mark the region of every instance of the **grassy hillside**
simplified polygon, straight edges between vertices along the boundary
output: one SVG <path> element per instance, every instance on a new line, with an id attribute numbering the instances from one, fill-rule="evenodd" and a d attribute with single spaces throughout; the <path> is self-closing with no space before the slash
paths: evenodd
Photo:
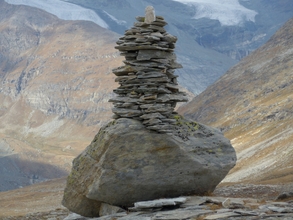
<path id="1" fill-rule="evenodd" d="M 293 176 L 293 134 L 293 54 L 293 19 L 291 19 L 263 46 L 250 55 L 245 58 L 238 64 L 232 68 L 214 84 L 186 105 L 181 107 L 179 111 L 187 117 L 222 129 L 225 134 L 232 142 L 237 151 L 238 158 L 238 162 L 236 166 L 227 177 L 224 181 L 233 182 L 242 181 L 264 183 L 279 183 L 292 182 Z"/>

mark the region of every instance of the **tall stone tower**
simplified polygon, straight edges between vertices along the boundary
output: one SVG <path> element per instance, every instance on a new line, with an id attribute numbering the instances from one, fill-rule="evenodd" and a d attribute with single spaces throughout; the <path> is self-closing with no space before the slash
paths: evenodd
<path id="1" fill-rule="evenodd" d="M 137 22 L 135 22 L 133 27 L 125 31 L 125 34 L 117 42 L 118 46 L 114 47 L 121 52 L 121 55 L 125 57 L 124 61 L 125 65 L 114 69 L 113 73 L 118 77 L 114 80 L 121 85 L 113 91 L 118 96 L 109 100 L 115 105 L 112 110 L 114 114 L 114 118 L 131 118 L 143 121 L 144 125 L 151 130 L 155 130 L 161 133 L 167 133 L 171 132 L 171 127 L 177 122 L 174 118 L 177 112 L 173 112 L 177 102 L 186 102 L 187 98 L 185 93 L 179 91 L 177 80 L 178 76 L 174 75 L 175 68 L 181 68 L 182 66 L 176 62 L 176 56 L 174 52 L 175 44 L 178 39 L 165 31 L 164 27 L 167 23 L 162 16 L 155 16 L 154 8 L 151 6 L 146 7 L 146 17 L 136 17 Z"/>
<path id="2" fill-rule="evenodd" d="M 146 17 L 137 17 L 137 21 L 131 29 L 127 30 L 117 43 L 116 47 L 125 58 L 125 65 L 112 71 L 117 76 L 116 80 L 121 85 L 114 91 L 118 96 L 110 100 L 114 105 L 113 111 L 117 119 L 102 127 L 91 143 L 73 162 L 72 171 L 68 177 L 62 204 L 70 210 L 83 216 L 94 217 L 103 215 L 103 206 L 108 204 L 125 208 L 132 207 L 134 202 L 165 198 L 171 198 L 188 195 L 202 195 L 213 191 L 236 163 L 236 153 L 230 142 L 217 130 L 196 122 L 186 119 L 173 111 L 177 102 L 187 101 L 185 94 L 179 91 L 174 70 L 182 66 L 176 63 L 174 50 L 176 38 L 165 31 L 163 27 L 167 24 L 161 16 L 155 16 L 152 6 L 146 9 Z"/>

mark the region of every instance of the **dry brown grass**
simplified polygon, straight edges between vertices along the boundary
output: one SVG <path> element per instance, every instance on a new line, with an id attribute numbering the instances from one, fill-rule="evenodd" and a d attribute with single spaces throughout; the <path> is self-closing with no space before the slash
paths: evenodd
<path id="1" fill-rule="evenodd" d="M 23 188 L 5 192 L 0 192 L 0 217 L 15 216 L 23 216 L 31 213 L 42 212 L 48 212 L 57 209 L 65 209 L 61 204 L 63 195 L 63 191 L 65 186 L 65 178 L 57 179 L 29 186 Z"/>

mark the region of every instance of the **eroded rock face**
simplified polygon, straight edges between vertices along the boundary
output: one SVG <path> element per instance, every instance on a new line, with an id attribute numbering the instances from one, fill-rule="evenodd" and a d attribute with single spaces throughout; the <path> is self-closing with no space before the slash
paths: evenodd
<path id="1" fill-rule="evenodd" d="M 63 200 L 63 205 L 73 212 L 86 216 L 98 216 L 99 207 L 102 202 L 117 206 L 130 207 L 134 202 L 163 198 L 175 197 L 185 195 L 198 195 L 213 191 L 217 185 L 226 175 L 236 162 L 236 156 L 235 151 L 228 140 L 217 130 L 194 122 L 188 121 L 180 117 L 175 117 L 176 124 L 172 127 L 179 133 L 184 133 L 183 138 L 177 135 L 157 133 L 148 129 L 138 120 L 123 118 L 115 120 L 102 128 L 85 151 L 74 160 L 72 171 L 68 178 Z"/>

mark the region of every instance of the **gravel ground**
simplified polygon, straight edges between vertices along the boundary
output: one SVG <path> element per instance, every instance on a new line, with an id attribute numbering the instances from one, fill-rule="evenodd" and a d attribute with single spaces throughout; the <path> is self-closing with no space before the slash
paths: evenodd
<path id="1" fill-rule="evenodd" d="M 230 197 L 244 197 L 260 199 L 269 200 L 275 200 L 278 196 L 279 195 L 284 192 L 293 192 L 293 182 L 289 183 L 280 185 L 272 185 L 250 184 L 244 184 L 244 183 L 229 185 L 225 184 L 219 185 L 213 193 L 213 195 L 217 196 Z"/>

